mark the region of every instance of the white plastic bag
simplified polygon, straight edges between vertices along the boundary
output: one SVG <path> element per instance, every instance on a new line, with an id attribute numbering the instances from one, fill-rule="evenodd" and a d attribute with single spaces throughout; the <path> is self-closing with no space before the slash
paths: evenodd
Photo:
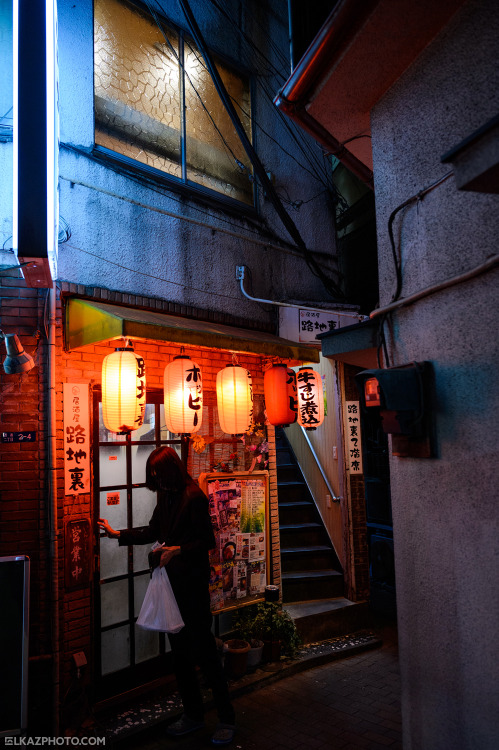
<path id="1" fill-rule="evenodd" d="M 136 624 L 145 629 L 169 633 L 178 633 L 184 625 L 166 570 L 158 566 L 153 570 L 151 579 L 148 586 Z"/>

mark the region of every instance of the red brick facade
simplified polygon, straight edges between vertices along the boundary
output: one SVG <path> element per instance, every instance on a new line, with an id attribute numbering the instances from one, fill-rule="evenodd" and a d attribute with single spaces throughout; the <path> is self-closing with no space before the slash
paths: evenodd
<path id="1" fill-rule="evenodd" d="M 27 352 L 34 356 L 36 367 L 22 375 L 6 375 L 1 369 L 0 380 L 2 396 L 1 421 L 3 431 L 36 431 L 36 443 L 0 443 L 1 461 L 0 548 L 2 556 L 21 554 L 29 555 L 31 562 L 30 659 L 30 712 L 33 723 L 41 728 L 50 726 L 52 692 L 47 685 L 52 684 L 51 671 L 53 661 L 51 632 L 52 624 L 49 511 L 50 493 L 47 454 L 47 416 L 49 406 L 47 392 L 47 342 L 45 326 L 48 290 L 28 289 L 18 272 L 1 276 L 0 294 L 3 331 L 16 332 Z M 84 673 L 84 683 L 90 685 L 93 678 L 93 583 L 68 592 L 64 586 L 65 524 L 73 519 L 89 519 L 94 530 L 92 495 L 64 496 L 63 382 L 88 383 L 92 399 L 93 389 L 100 384 L 102 359 L 113 350 L 113 342 L 101 343 L 69 352 L 63 349 L 63 303 L 58 292 L 56 338 L 56 419 L 58 528 L 57 532 L 59 603 L 59 650 L 60 670 L 59 704 L 64 715 L 64 698 L 71 686 L 75 671 L 72 655 L 83 650 L 89 666 Z M 135 350 L 145 359 L 148 389 L 162 390 L 164 365 L 180 352 L 180 345 L 138 340 L 134 342 Z M 274 430 L 269 428 L 270 507 L 272 552 L 270 567 L 273 582 L 280 583 L 280 560 Z M 202 367 L 205 393 L 215 393 L 216 373 L 233 360 L 230 352 L 186 345 L 186 352 Z M 251 372 L 255 396 L 262 396 L 264 359 L 255 354 L 240 354 L 237 361 Z M 194 469 L 209 470 L 209 457 L 207 453 L 204 468 L 197 461 Z M 154 306 L 155 300 L 149 300 L 149 307 Z M 64 290 L 70 292 L 69 285 L 63 285 Z M 193 312 L 182 308 L 185 315 Z"/>

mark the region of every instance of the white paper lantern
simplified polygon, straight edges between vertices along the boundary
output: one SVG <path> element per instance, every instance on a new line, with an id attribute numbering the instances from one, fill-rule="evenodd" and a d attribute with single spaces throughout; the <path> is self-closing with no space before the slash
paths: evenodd
<path id="1" fill-rule="evenodd" d="M 143 423 L 146 399 L 146 383 L 144 359 L 135 354 L 133 347 L 129 341 L 126 347 L 118 348 L 112 353 L 105 357 L 102 366 L 102 413 L 104 425 L 109 431 L 119 434 L 125 434 L 139 428 Z"/>
<path id="2" fill-rule="evenodd" d="M 217 373 L 217 401 L 219 421 L 222 431 L 228 434 L 241 434 L 248 430 L 251 424 L 253 412 L 253 402 L 252 381 L 249 371 L 238 365 L 229 365 Z"/>
<path id="3" fill-rule="evenodd" d="M 321 375 L 310 367 L 303 367 L 298 370 L 296 378 L 297 382 L 298 404 L 298 423 L 308 430 L 312 430 L 321 425 L 324 419 L 324 399 Z"/>
<path id="4" fill-rule="evenodd" d="M 202 375 L 199 366 L 187 356 L 181 355 L 176 357 L 165 367 L 164 376 L 164 400 L 165 420 L 167 428 L 170 432 L 178 434 L 194 434 L 200 429 L 202 421 L 203 403 Z"/>

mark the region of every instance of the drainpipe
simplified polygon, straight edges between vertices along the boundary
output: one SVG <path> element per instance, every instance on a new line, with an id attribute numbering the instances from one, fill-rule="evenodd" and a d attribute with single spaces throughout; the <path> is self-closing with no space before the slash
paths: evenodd
<path id="1" fill-rule="evenodd" d="M 49 495 L 48 511 L 49 519 L 50 596 L 51 606 L 51 630 L 53 702 L 53 729 L 55 737 L 59 735 L 60 662 L 60 649 L 59 640 L 60 636 L 59 617 L 59 572 L 58 527 L 57 482 L 56 427 L 56 301 L 57 291 L 55 281 L 49 292 L 48 351 L 48 428 L 47 432 L 48 450 L 48 473 Z"/>
<path id="2" fill-rule="evenodd" d="M 307 132 L 329 152 L 337 157 L 342 163 L 371 189 L 374 189 L 373 172 L 356 157 L 308 112 L 308 106 L 329 67 L 342 56 L 357 28 L 361 27 L 366 21 L 379 0 L 363 0 L 362 4 L 355 0 L 341 0 L 334 7 L 318 34 L 295 67 L 291 75 L 274 98 L 274 105 Z"/>

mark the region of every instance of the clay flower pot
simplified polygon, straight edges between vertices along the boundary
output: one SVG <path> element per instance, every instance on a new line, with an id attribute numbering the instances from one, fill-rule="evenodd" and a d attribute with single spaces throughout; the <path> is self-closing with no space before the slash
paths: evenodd
<path id="1" fill-rule="evenodd" d="M 225 665 L 230 676 L 236 678 L 241 677 L 246 673 L 248 654 L 250 650 L 250 644 L 246 641 L 235 639 L 231 639 L 226 642 L 226 652 Z"/>
<path id="2" fill-rule="evenodd" d="M 259 665 L 262 660 L 264 646 L 264 642 L 253 638 L 250 642 L 250 649 L 247 656 L 247 669 L 255 669 Z"/>

